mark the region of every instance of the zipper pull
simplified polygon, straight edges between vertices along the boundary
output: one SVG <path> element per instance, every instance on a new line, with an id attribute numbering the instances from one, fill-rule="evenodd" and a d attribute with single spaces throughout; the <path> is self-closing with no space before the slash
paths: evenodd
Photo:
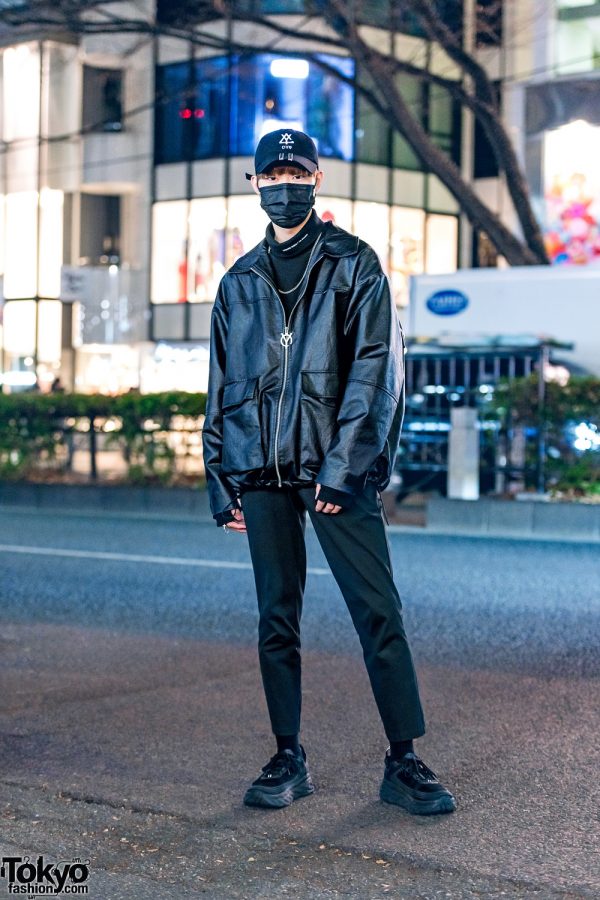
<path id="1" fill-rule="evenodd" d="M 280 342 L 283 347 L 286 348 L 290 346 L 292 342 L 293 333 L 289 331 L 287 323 L 284 327 L 284 330 L 281 334 Z"/>

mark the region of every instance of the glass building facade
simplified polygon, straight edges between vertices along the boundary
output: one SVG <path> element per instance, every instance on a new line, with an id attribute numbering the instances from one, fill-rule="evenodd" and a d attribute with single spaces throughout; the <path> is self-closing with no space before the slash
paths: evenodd
<path id="1" fill-rule="evenodd" d="M 354 62 L 350 59 L 322 55 L 321 59 L 328 69 L 322 69 L 303 60 L 264 54 L 245 56 L 235 55 L 160 65 L 156 71 L 155 163 L 160 164 L 217 157 L 251 155 L 260 137 L 280 124 L 304 126 L 318 143 L 321 156 L 350 160 L 353 154 L 353 90 L 332 74 L 336 70 L 349 77 L 354 75 Z"/>
<path id="2" fill-rule="evenodd" d="M 70 347 L 69 321 L 65 321 L 60 300 L 61 269 L 64 259 L 64 222 L 70 206 L 70 168 L 73 163 L 73 147 L 59 137 L 77 124 L 77 99 L 70 99 L 68 78 L 77 49 L 60 44 L 35 42 L 6 48 L 0 55 L 1 136 L 3 142 L 0 172 L 0 275 L 2 290 L 0 341 L 3 383 L 17 387 L 30 387 L 39 379 L 51 382 L 60 368 L 65 346 Z"/>
<path id="3" fill-rule="evenodd" d="M 232 263 L 261 240 L 268 222 L 244 174 L 252 170 L 255 145 L 267 131 L 288 126 L 308 131 L 317 144 L 325 179 L 315 207 L 319 215 L 364 238 L 374 247 L 390 280 L 398 307 L 406 306 L 411 273 L 454 271 L 458 256 L 458 209 L 456 201 L 352 82 L 367 77 L 354 60 L 306 40 L 311 54 L 277 52 L 263 41 L 255 50 L 239 51 L 239 43 L 252 43 L 253 23 L 235 22 L 238 45 L 219 39 L 214 53 L 183 37 L 139 43 L 134 35 L 82 37 L 80 41 L 27 41 L 0 49 L 0 342 L 3 389 L 48 388 L 57 375 L 68 389 L 114 393 L 139 385 L 144 391 L 180 387 L 197 391 L 205 386 L 206 357 L 212 304 L 220 278 Z M 459 112 L 447 92 L 405 75 L 398 78 L 401 93 L 433 140 L 458 163 L 461 139 Z M 402 17 L 397 3 L 357 3 L 356 16 L 377 30 L 378 40 L 390 47 L 403 33 L 423 46 L 415 21 Z M 247 0 L 247 15 L 306 14 L 303 0 Z M 157 5 L 158 20 L 176 22 L 184 6 L 173 0 Z M 439 7 L 450 17 L 461 7 L 454 0 Z"/>
<path id="4" fill-rule="evenodd" d="M 458 226 L 456 203 L 434 175 L 426 172 L 406 142 L 351 83 L 358 74 L 354 59 L 324 53 L 310 59 L 258 52 L 167 61 L 156 66 L 155 187 L 152 221 L 152 256 L 151 293 L 153 338 L 181 341 L 203 338 L 208 315 L 185 307 L 212 302 L 221 276 L 234 261 L 261 241 L 268 221 L 243 173 L 252 170 L 255 145 L 264 134 L 283 126 L 307 131 L 317 144 L 325 179 L 315 207 L 319 215 L 364 238 L 374 247 L 392 284 L 396 303 L 402 308 L 408 301 L 408 277 L 415 272 L 452 272 L 457 266 Z M 458 163 L 460 155 L 460 114 L 448 92 L 405 75 L 397 81 L 403 95 L 435 142 Z"/>

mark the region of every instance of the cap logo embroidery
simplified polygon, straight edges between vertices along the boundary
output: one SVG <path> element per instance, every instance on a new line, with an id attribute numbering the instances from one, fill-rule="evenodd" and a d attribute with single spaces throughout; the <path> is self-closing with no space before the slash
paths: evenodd
<path id="1" fill-rule="evenodd" d="M 290 133 L 283 133 L 279 142 L 281 146 L 282 144 L 284 149 L 290 149 L 293 147 L 294 143 Z"/>

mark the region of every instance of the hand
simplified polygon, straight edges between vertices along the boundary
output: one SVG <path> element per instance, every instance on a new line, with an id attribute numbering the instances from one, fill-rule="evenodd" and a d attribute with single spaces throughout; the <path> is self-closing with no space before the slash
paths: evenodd
<path id="1" fill-rule="evenodd" d="M 317 500 L 316 505 L 316 512 L 323 512 L 327 514 L 336 514 L 340 512 L 342 508 L 340 505 L 335 505 L 330 502 L 325 503 L 322 501 L 318 501 L 317 498 L 321 488 L 321 486 L 318 482 L 316 486 L 315 499 Z"/>
<path id="2" fill-rule="evenodd" d="M 234 531 L 241 533 L 246 533 L 247 529 L 245 524 L 244 515 L 241 508 L 232 510 L 235 521 L 230 522 L 226 524 L 227 530 Z M 238 497 L 238 503 L 241 507 L 241 502 Z"/>

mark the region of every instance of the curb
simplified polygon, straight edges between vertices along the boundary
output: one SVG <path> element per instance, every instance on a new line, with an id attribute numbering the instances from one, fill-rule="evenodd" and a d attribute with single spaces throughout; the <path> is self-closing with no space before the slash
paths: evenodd
<path id="1" fill-rule="evenodd" d="M 600 542 L 600 504 L 481 499 L 476 501 L 457 500 L 442 498 L 434 498 L 428 502 L 426 530 L 440 533 L 496 537 L 594 542 Z"/>
<path id="2" fill-rule="evenodd" d="M 427 503 L 426 527 L 391 523 L 386 529 L 389 533 L 451 536 L 521 540 L 563 541 L 571 543 L 600 543 L 600 504 L 584 504 L 563 502 L 547 503 L 528 501 L 477 500 L 469 501 L 434 498 Z M 0 481 L 0 507 L 19 508 L 33 512 L 40 510 L 58 510 L 62 513 L 156 517 L 169 517 L 213 523 L 206 489 L 84 485 L 66 485 L 6 482 Z"/>
<path id="3" fill-rule="evenodd" d="M 212 519 L 206 489 L 119 486 L 101 485 L 69 485 L 0 482 L 0 506 L 25 506 L 41 509 L 57 508 L 76 512 L 90 510 L 106 512 L 132 513 L 154 513 L 158 514 L 172 512 L 194 516 L 205 516 Z"/>

